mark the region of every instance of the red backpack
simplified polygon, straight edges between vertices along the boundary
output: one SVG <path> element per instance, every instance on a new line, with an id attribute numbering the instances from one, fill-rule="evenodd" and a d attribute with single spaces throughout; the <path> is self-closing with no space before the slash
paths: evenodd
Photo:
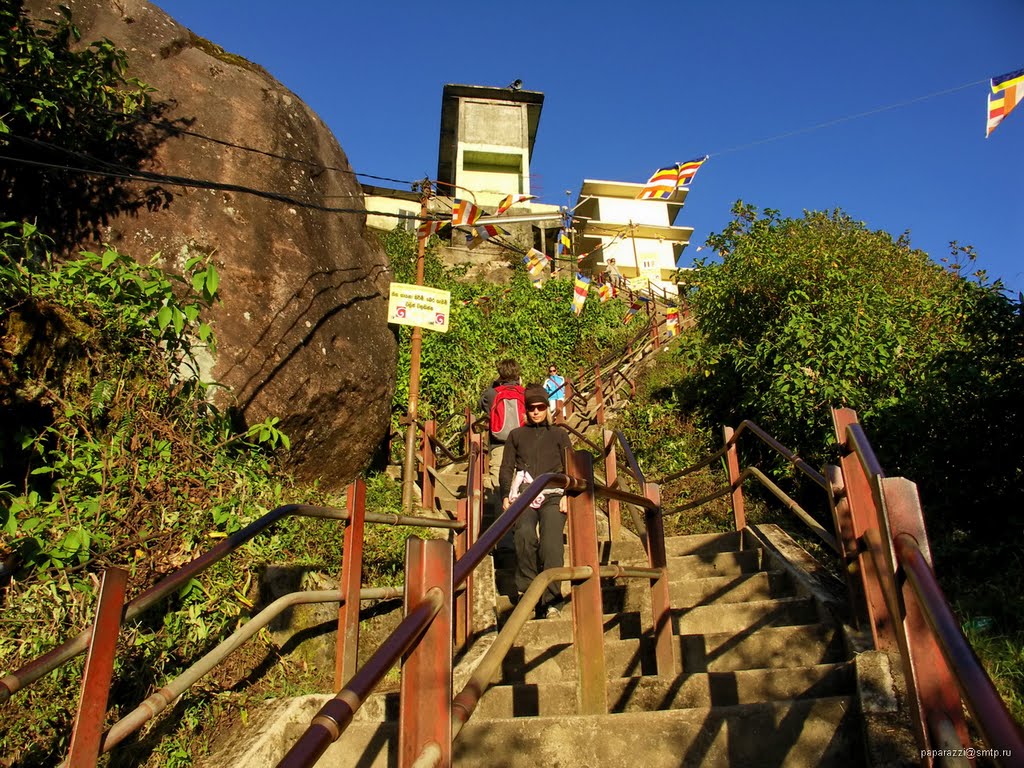
<path id="1" fill-rule="evenodd" d="M 490 410 L 490 428 L 491 434 L 496 440 L 506 441 L 512 430 L 524 425 L 526 417 L 524 399 L 524 387 L 517 384 L 506 384 L 495 387 L 495 397 Z"/>

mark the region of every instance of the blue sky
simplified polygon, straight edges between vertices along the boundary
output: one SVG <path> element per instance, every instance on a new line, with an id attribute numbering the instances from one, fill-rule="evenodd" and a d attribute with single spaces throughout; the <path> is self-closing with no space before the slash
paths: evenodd
<path id="1" fill-rule="evenodd" d="M 897 235 L 909 229 L 912 244 L 938 259 L 948 255 L 950 240 L 976 246 L 979 266 L 1015 292 L 1024 290 L 1024 105 L 985 139 L 987 78 L 1024 68 L 1024 0 L 863 0 L 856 2 L 717 0 L 628 3 L 606 0 L 529 3 L 443 4 L 314 0 L 284 4 L 276 0 L 157 0 L 157 5 L 198 34 L 263 66 L 310 105 L 333 131 L 357 172 L 410 180 L 436 175 L 441 93 L 444 83 L 504 86 L 517 78 L 546 97 L 530 171 L 539 177 L 544 202 L 565 204 L 567 189 L 575 200 L 582 178 L 643 182 L 657 167 L 709 153 L 676 223 L 695 227 L 681 264 L 689 263 L 709 232 L 721 231 L 737 198 L 796 217 L 803 211 L 840 208 L 867 225 Z"/>

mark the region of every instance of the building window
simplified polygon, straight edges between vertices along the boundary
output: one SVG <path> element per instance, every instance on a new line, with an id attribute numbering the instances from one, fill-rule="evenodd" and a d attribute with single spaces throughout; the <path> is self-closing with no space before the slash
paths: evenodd
<path id="1" fill-rule="evenodd" d="M 398 212 L 398 222 L 396 227 L 411 233 L 415 233 L 417 229 L 416 213 L 408 210 L 400 209 Z"/>

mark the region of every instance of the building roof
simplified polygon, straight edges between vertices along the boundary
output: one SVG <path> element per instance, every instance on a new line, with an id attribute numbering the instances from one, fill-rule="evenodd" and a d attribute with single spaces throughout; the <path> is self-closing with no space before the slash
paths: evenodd
<path id="1" fill-rule="evenodd" d="M 586 238 L 612 237 L 631 227 L 633 236 L 646 239 L 661 239 L 677 243 L 687 243 L 695 230 L 691 227 L 684 227 L 636 223 L 631 225 L 623 222 L 610 222 L 594 220 L 589 220 L 581 225 L 582 232 L 581 236 Z"/>
<path id="2" fill-rule="evenodd" d="M 602 198 L 635 199 L 640 192 L 646 185 L 642 183 L 623 182 L 600 180 L 584 179 L 579 194 L 579 200 L 582 201 L 588 198 Z M 669 222 L 673 222 L 684 204 L 689 191 L 688 187 L 678 187 L 667 200 L 642 201 L 645 204 L 662 203 L 668 207 Z"/>
<path id="3" fill-rule="evenodd" d="M 519 89 L 455 84 L 447 84 L 443 87 L 438 164 L 438 180 L 450 184 L 455 182 L 455 163 L 457 147 L 457 135 L 459 123 L 459 105 L 462 98 L 486 99 L 527 105 L 529 138 L 528 143 L 528 153 L 531 158 L 536 137 L 544 96 L 543 92 L 527 91 Z"/>

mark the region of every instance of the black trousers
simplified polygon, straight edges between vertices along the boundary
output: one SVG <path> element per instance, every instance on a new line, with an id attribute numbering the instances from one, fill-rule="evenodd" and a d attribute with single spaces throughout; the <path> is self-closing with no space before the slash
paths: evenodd
<path id="1" fill-rule="evenodd" d="M 514 540 L 516 556 L 516 571 L 515 580 L 518 591 L 523 594 L 540 571 L 564 566 L 563 533 L 567 516 L 559 511 L 560 496 L 554 496 L 547 499 L 538 509 L 528 508 L 518 520 L 514 532 Z M 539 605 L 550 605 L 561 601 L 561 582 L 553 582 L 545 591 Z"/>

